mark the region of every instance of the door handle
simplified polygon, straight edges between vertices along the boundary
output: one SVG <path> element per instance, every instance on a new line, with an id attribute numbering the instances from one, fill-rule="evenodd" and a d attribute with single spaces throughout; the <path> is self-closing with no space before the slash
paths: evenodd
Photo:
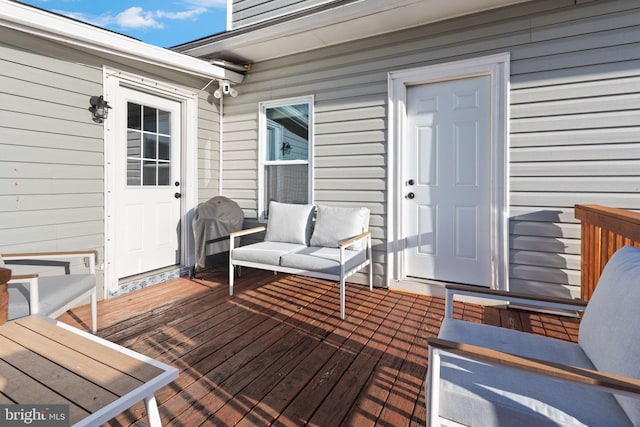
<path id="1" fill-rule="evenodd" d="M 413 192 L 411 192 L 407 194 L 406 197 L 408 199 L 414 199 L 415 195 Z"/>
<path id="2" fill-rule="evenodd" d="M 180 194 L 182 193 L 176 192 L 174 195 L 175 198 L 177 199 L 181 198 L 182 195 Z"/>

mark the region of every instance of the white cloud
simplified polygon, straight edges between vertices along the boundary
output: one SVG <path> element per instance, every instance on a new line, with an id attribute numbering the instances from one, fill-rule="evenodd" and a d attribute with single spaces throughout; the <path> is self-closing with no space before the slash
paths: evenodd
<path id="1" fill-rule="evenodd" d="M 136 6 L 131 7 L 117 14 L 88 15 L 83 13 L 67 11 L 55 10 L 55 12 L 88 23 L 104 28 L 121 29 L 129 30 L 136 29 L 142 30 L 151 29 L 163 29 L 165 26 L 162 20 L 182 20 L 193 19 L 202 14 L 207 12 L 208 8 L 226 6 L 226 0 L 189 0 L 188 3 L 193 7 L 187 10 L 177 12 L 164 10 L 146 11 L 142 7 Z"/>
<path id="2" fill-rule="evenodd" d="M 227 4 L 227 0 L 187 0 L 186 3 L 196 6 L 200 7 L 211 8 L 226 8 Z"/>
<path id="3" fill-rule="evenodd" d="M 156 12 L 156 16 L 160 18 L 165 18 L 169 19 L 180 20 L 189 19 L 197 16 L 207 11 L 207 9 L 202 7 L 180 12 L 174 12 L 160 11 L 162 10 Z"/>
<path id="4" fill-rule="evenodd" d="M 119 27 L 128 29 L 135 28 L 139 29 L 150 28 L 164 28 L 164 25 L 156 20 L 154 16 L 154 12 L 149 11 L 145 11 L 140 7 L 135 6 L 129 8 L 115 16 L 115 22 Z"/>

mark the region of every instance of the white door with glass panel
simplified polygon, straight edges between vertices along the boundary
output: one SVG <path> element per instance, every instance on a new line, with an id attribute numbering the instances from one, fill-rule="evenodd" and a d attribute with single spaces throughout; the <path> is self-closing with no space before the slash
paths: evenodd
<path id="1" fill-rule="evenodd" d="M 491 108 L 490 77 L 484 76 L 407 87 L 407 110 L 406 147 L 404 157 L 402 202 L 405 244 L 405 272 L 407 276 L 444 281 L 490 286 L 491 280 L 491 211 Z"/>
<path id="2" fill-rule="evenodd" d="M 121 87 L 120 97 L 114 111 L 118 115 L 119 133 L 115 160 L 116 182 L 115 239 L 115 250 L 117 277 L 121 278 L 173 265 L 179 264 L 180 221 L 181 137 L 181 104 L 175 101 Z"/>

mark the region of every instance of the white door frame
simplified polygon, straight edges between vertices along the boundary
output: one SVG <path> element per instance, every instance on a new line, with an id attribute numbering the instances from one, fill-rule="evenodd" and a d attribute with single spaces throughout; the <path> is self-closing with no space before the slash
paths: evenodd
<path id="1" fill-rule="evenodd" d="M 388 115 L 389 123 L 388 146 L 388 183 L 387 227 L 388 233 L 386 274 L 388 287 L 406 279 L 404 254 L 402 200 L 405 189 L 401 178 L 401 167 L 404 157 L 406 114 L 407 87 L 411 86 L 479 76 L 489 76 L 491 80 L 491 177 L 492 181 L 491 196 L 491 289 L 508 290 L 508 142 L 509 75 L 510 53 L 499 54 L 400 71 L 390 72 L 388 76 Z"/>
<path id="2" fill-rule="evenodd" d="M 117 99 L 119 87 L 125 87 L 180 102 L 182 114 L 181 141 L 181 169 L 180 190 L 181 196 L 180 231 L 181 239 L 180 244 L 181 266 L 189 266 L 195 262 L 193 235 L 191 227 L 191 220 L 193 209 L 197 204 L 197 152 L 198 92 L 167 83 L 110 68 L 104 66 L 103 71 L 104 96 L 106 100 Z M 104 121 L 105 139 L 104 155 L 105 169 L 105 213 L 104 298 L 109 298 L 109 292 L 117 291 L 118 285 L 116 259 L 114 255 L 116 234 L 114 228 L 116 186 L 114 157 L 117 151 L 115 150 L 119 129 L 114 128 L 115 121 L 108 118 Z"/>

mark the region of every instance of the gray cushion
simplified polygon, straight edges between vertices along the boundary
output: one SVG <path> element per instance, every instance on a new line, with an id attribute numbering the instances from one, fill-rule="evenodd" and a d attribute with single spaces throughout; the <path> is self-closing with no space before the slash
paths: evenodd
<path id="1" fill-rule="evenodd" d="M 369 218 L 369 209 L 362 207 L 356 208 L 334 207 L 319 205 L 317 209 L 317 216 L 314 230 L 310 242 L 310 246 L 338 247 L 339 242 L 356 236 L 368 230 Z M 366 245 L 366 241 L 362 241 L 351 248 L 354 249 L 363 249 Z"/>
<path id="2" fill-rule="evenodd" d="M 476 425 L 480 419 L 483 425 L 553 426 L 630 425 L 629 421 L 611 394 L 530 373 L 504 367 L 495 367 L 485 363 L 462 358 L 445 356 L 442 360 L 441 383 L 441 416 L 469 425 Z M 447 318 L 443 321 L 439 334 L 439 338 L 480 346 L 511 353 L 591 369 L 595 368 L 578 344 L 561 340 L 488 325 Z"/>
<path id="3" fill-rule="evenodd" d="M 337 248 L 317 247 L 311 246 L 295 252 L 281 256 L 281 266 L 285 267 L 319 272 L 336 275 L 340 275 L 340 250 Z M 346 270 L 353 268 L 366 260 L 365 251 L 345 250 Z"/>
<path id="4" fill-rule="evenodd" d="M 252 244 L 234 249 L 231 254 L 232 260 L 258 263 L 278 266 L 280 262 L 280 257 L 285 254 L 305 249 L 308 246 L 300 244 L 277 242 L 269 242 L 265 241 Z"/>
<path id="5" fill-rule="evenodd" d="M 66 303 L 80 296 L 95 287 L 96 283 L 95 275 L 87 274 L 71 274 L 73 275 L 50 276 L 38 277 L 39 288 L 39 313 L 43 315 L 47 316 L 65 306 Z M 12 283 L 8 285 L 9 302 L 8 309 L 8 319 L 11 320 L 30 315 L 29 288 L 30 285 L 26 283 Z"/>
<path id="6" fill-rule="evenodd" d="M 576 384 L 502 366 L 497 367 L 481 362 L 455 357 L 444 356 L 441 360 L 440 416 L 454 420 L 464 425 L 501 427 L 506 426 L 531 427 L 554 426 L 632 426 L 623 411 L 611 394 Z"/>
<path id="7" fill-rule="evenodd" d="M 581 320 L 579 332 L 579 343 L 598 370 L 640 379 L 640 331 L 638 318 L 640 297 L 640 249 L 627 246 L 618 250 L 607 263 Z M 640 399 L 617 396 L 618 401 L 634 424 L 640 426 Z"/>
<path id="8" fill-rule="evenodd" d="M 269 205 L 269 215 L 266 234 L 265 235 L 265 241 L 294 243 L 308 245 L 311 232 L 311 227 L 314 209 L 314 205 L 288 204 L 271 201 Z"/>

